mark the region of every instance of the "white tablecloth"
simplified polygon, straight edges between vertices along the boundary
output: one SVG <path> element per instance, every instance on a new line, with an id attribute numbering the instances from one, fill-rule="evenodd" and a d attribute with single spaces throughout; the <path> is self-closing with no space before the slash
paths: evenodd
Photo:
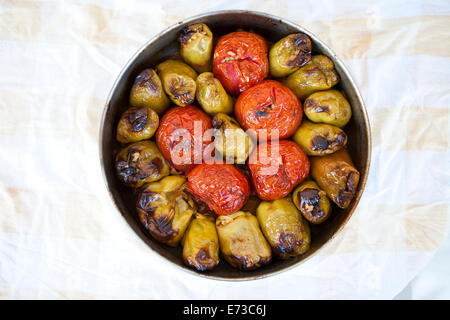
<path id="1" fill-rule="evenodd" d="M 255 1 L 147 1 L 28 1 L 2 0 L 0 7 L 0 298 L 110 298 L 255 299 L 392 298 L 408 284 L 428 262 L 445 239 L 449 222 L 450 188 L 449 114 L 450 96 L 450 5 L 448 1 L 353 1 Z M 305 27 L 334 49 L 349 68 L 365 99 L 373 131 L 373 158 L 367 187 L 357 211 L 341 234 L 318 255 L 293 270 L 262 280 L 236 283 L 208 280 L 191 275 L 169 264 L 151 250 L 133 233 L 112 204 L 104 185 L 98 157 L 98 135 L 100 119 L 106 97 L 122 66 L 148 39 L 168 26 L 192 15 L 220 9 L 253 9 L 285 17 Z"/>

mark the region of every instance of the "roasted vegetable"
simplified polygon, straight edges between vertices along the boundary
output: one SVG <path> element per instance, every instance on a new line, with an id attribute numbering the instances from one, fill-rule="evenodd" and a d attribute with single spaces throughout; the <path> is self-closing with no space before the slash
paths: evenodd
<path id="1" fill-rule="evenodd" d="M 237 31 L 223 36 L 219 39 L 214 51 L 213 62 L 213 70 L 215 77 L 219 79 L 222 84 L 231 95 L 236 96 L 250 87 L 266 78 L 269 72 L 269 65 L 267 55 L 267 44 L 264 38 L 254 33 L 241 31 Z"/>
<path id="2" fill-rule="evenodd" d="M 295 34 L 291 34 L 281 39 L 273 45 L 269 52 L 269 58 L 270 74 L 274 77 L 280 78 L 289 75 L 311 60 L 311 41 L 309 37 L 302 33 L 297 33 Z"/>
<path id="3" fill-rule="evenodd" d="M 212 134 L 209 139 L 206 133 L 208 129 L 212 129 L 211 119 L 207 114 L 200 109 L 192 105 L 184 107 L 175 107 L 168 110 L 162 118 L 156 134 L 156 141 L 159 148 L 171 167 L 186 173 L 204 160 L 207 153 L 208 145 L 212 149 L 210 157 L 214 157 L 214 146 L 212 143 Z M 195 130 L 197 125 L 199 130 Z M 196 146 L 202 146 L 198 149 Z"/>
<path id="4" fill-rule="evenodd" d="M 197 73 L 187 64 L 179 60 L 167 60 L 157 65 L 157 71 L 162 80 L 163 87 L 172 102 L 179 106 L 185 106 L 191 104 L 195 98 Z"/>
<path id="5" fill-rule="evenodd" d="M 150 183 L 143 187 L 137 198 L 136 207 L 140 221 L 153 237 L 158 241 L 166 244 L 170 246 L 175 246 L 179 243 L 195 212 L 195 206 L 191 197 L 184 191 L 185 179 L 183 176 L 168 176 L 157 182 Z"/>
<path id="6" fill-rule="evenodd" d="M 296 188 L 293 192 L 292 197 L 293 201 L 296 206 L 300 211 L 305 219 L 314 224 L 319 224 L 323 222 L 328 218 L 331 211 L 331 207 L 330 202 L 327 197 L 325 192 L 319 188 L 319 187 L 315 182 L 311 180 L 307 180 Z"/>
<path id="7" fill-rule="evenodd" d="M 237 163 L 244 164 L 250 153 L 251 153 L 254 147 L 254 143 L 252 140 L 239 125 L 235 119 L 223 113 L 218 113 L 212 120 L 212 126 L 217 130 L 215 134 L 214 146 L 224 157 L 227 163 Z"/>
<path id="8" fill-rule="evenodd" d="M 224 258 L 234 267 L 244 270 L 249 270 L 254 269 L 270 262 L 272 257 L 271 249 L 261 231 L 256 217 L 247 212 L 239 211 L 233 214 L 225 216 L 221 216 L 216 219 L 216 226 L 219 238 L 221 252 Z"/>
<path id="9" fill-rule="evenodd" d="M 250 187 L 247 179 L 241 171 L 231 164 L 208 164 L 204 163 L 198 165 L 190 171 L 187 177 L 188 181 L 187 186 L 188 191 L 195 197 L 197 201 L 201 201 L 207 204 L 210 209 L 214 211 L 216 215 L 226 215 L 238 211 L 247 201 L 250 195 Z"/>
<path id="10" fill-rule="evenodd" d="M 304 109 L 306 116 L 312 121 L 318 123 L 325 123 L 339 127 L 345 126 L 349 121 L 352 115 L 351 106 L 345 97 L 337 90 L 327 90 L 314 93 L 305 100 Z"/>
<path id="11" fill-rule="evenodd" d="M 148 107 L 131 107 L 123 113 L 120 119 L 118 124 L 116 138 L 118 142 L 125 143 L 136 142 L 141 140 L 150 139 L 155 133 L 159 123 L 159 119 L 157 113 L 152 109 Z"/>
<path id="12" fill-rule="evenodd" d="M 360 174 L 353 164 L 347 150 L 344 148 L 332 154 L 320 157 L 311 157 L 311 175 L 317 183 L 321 189 L 325 191 L 330 199 L 342 208 L 347 208 L 356 193 L 359 180 Z"/>
<path id="13" fill-rule="evenodd" d="M 302 67 L 290 75 L 285 79 L 284 84 L 289 88 L 302 100 L 306 98 L 314 92 L 331 88 L 339 82 L 339 77 L 337 73 L 334 69 L 334 64 L 331 59 L 323 55 L 317 55 L 312 57 L 310 61 Z"/>
<path id="14" fill-rule="evenodd" d="M 126 147 L 119 152 L 116 157 L 116 171 L 121 181 L 128 186 L 133 187 L 139 187 L 146 183 L 156 181 L 168 175 L 169 175 L 169 168 L 162 155 L 153 141 L 141 141 L 132 144 Z"/>
<path id="15" fill-rule="evenodd" d="M 303 254 L 309 250 L 311 239 L 309 225 L 303 218 L 291 200 L 287 198 L 271 201 L 265 201 L 261 202 L 257 210 L 257 219 L 266 238 L 270 244 L 275 254 L 281 258 L 285 259 Z"/>
<path id="16" fill-rule="evenodd" d="M 213 217 L 207 216 L 197 213 L 194 220 L 190 224 L 182 240 L 183 250 L 183 260 L 185 264 L 200 271 L 210 270 L 217 266 L 219 262 L 219 242 L 215 224 L 215 220 Z"/>
<path id="17" fill-rule="evenodd" d="M 198 102 L 205 112 L 211 115 L 214 115 L 218 113 L 232 113 L 233 109 L 233 100 L 227 93 L 218 79 L 214 78 L 213 73 L 209 72 L 204 72 L 198 76 L 196 83 L 197 87 L 196 96 Z"/>
<path id="18" fill-rule="evenodd" d="M 264 80 L 243 92 L 237 99 L 235 107 L 235 115 L 237 120 L 245 130 L 251 129 L 260 141 L 261 140 L 276 138 L 283 139 L 291 137 L 301 122 L 303 114 L 301 103 L 295 95 L 290 89 L 278 82 L 273 80 Z"/>
<path id="19" fill-rule="evenodd" d="M 156 73 L 153 69 L 149 68 L 142 71 L 137 77 L 131 90 L 129 99 L 132 106 L 137 107 L 148 107 L 154 110 L 160 115 L 170 106 L 170 102 L 163 89 L 162 84 L 160 79 Z"/>
<path id="20" fill-rule="evenodd" d="M 312 156 L 321 156 L 335 152 L 345 146 L 347 142 L 347 136 L 343 130 L 335 126 L 324 124 L 318 124 L 305 120 L 301 125 L 294 135 L 293 140 L 300 145 L 307 155 Z"/>
<path id="21" fill-rule="evenodd" d="M 212 70 L 212 56 L 213 34 L 206 24 L 198 24 L 192 25 L 183 29 L 178 39 L 181 46 L 181 55 L 185 61 L 190 65 L 198 72 L 204 72 Z"/>
<path id="22" fill-rule="evenodd" d="M 288 140 L 282 140 L 278 142 L 278 150 L 277 147 L 277 141 L 274 142 L 268 141 L 264 143 L 260 143 L 249 157 L 248 166 L 250 170 L 254 187 L 259 198 L 263 200 L 273 200 L 285 197 L 292 191 L 294 187 L 300 183 L 308 176 L 310 168 L 310 164 L 307 156 L 297 144 Z"/>

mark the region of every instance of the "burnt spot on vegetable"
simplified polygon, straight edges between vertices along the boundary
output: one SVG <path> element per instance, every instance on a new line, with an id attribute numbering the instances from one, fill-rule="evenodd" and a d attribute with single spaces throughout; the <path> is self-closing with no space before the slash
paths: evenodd
<path id="1" fill-rule="evenodd" d="M 216 129 L 220 129 L 224 121 L 223 120 L 216 117 L 213 117 L 212 122 L 212 127 Z"/>
<path id="2" fill-rule="evenodd" d="M 332 145 L 335 146 L 344 146 L 346 144 L 347 136 L 344 132 L 339 132 L 341 133 L 337 134 L 332 142 Z"/>
<path id="3" fill-rule="evenodd" d="M 153 136 L 157 129 L 159 124 L 159 118 L 156 112 L 152 109 L 148 107 L 129 107 L 122 115 L 117 126 L 116 140 L 122 143 L 127 143 L 136 142 L 149 139 Z"/>
<path id="4" fill-rule="evenodd" d="M 298 239 L 298 237 L 294 234 L 286 232 L 281 232 L 279 238 L 279 243 L 275 248 L 277 253 L 283 253 L 287 254 L 292 253 L 295 251 L 296 247 L 302 244 L 302 241 Z"/>
<path id="5" fill-rule="evenodd" d="M 118 175 L 122 182 L 128 186 L 137 188 L 142 186 L 145 183 L 156 181 L 169 174 L 169 168 L 158 149 L 153 141 L 146 140 L 134 143 L 125 148 L 120 151 L 116 158 L 116 170 Z"/>
<path id="6" fill-rule="evenodd" d="M 184 236 L 182 245 L 183 247 L 183 260 L 185 264 L 199 271 L 211 270 L 217 266 L 219 262 L 219 243 L 214 218 L 201 214 L 197 212 L 194 219 L 191 223 Z"/>
<path id="7" fill-rule="evenodd" d="M 324 216 L 324 212 L 320 206 L 320 195 L 319 190 L 310 188 L 306 188 L 299 193 L 298 194 L 299 201 L 301 210 L 303 214 L 308 215 L 309 220 L 315 221 L 320 219 Z"/>
<path id="8" fill-rule="evenodd" d="M 353 193 L 356 191 L 356 187 L 359 180 L 359 175 L 353 171 L 349 173 L 347 177 L 346 190 L 347 190 Z"/>
<path id="9" fill-rule="evenodd" d="M 267 117 L 272 109 L 277 107 L 276 106 L 275 104 L 269 104 L 264 106 L 259 109 L 256 109 L 254 112 L 256 117 Z"/>
<path id="10" fill-rule="evenodd" d="M 186 196 L 182 190 L 185 179 L 182 177 L 172 176 L 168 176 L 159 181 L 150 183 L 144 186 L 137 196 L 136 205 L 136 209 L 141 223 L 155 239 L 168 245 L 175 246 L 179 243 L 195 211 L 190 205 L 190 200 L 185 199 Z"/>
<path id="11" fill-rule="evenodd" d="M 322 150 L 327 150 L 329 145 L 329 144 L 327 139 L 321 136 L 316 136 L 312 139 L 311 148 L 313 151 Z"/>
<path id="12" fill-rule="evenodd" d="M 139 108 L 128 114 L 126 118 L 130 125 L 132 133 L 133 132 L 139 132 L 143 130 L 146 127 L 148 119 L 148 115 L 147 108 Z"/>
<path id="13" fill-rule="evenodd" d="M 263 257 L 265 258 L 261 258 L 256 262 L 251 260 L 251 257 L 247 256 L 240 256 L 234 255 L 232 256 L 235 260 L 240 262 L 237 266 L 237 268 L 241 270 L 248 271 L 254 270 L 259 267 L 270 262 L 272 258 L 271 255 L 269 258 Z"/>
<path id="14" fill-rule="evenodd" d="M 359 174 L 353 171 L 351 171 L 347 174 L 346 178 L 345 189 L 340 190 L 337 198 L 338 204 L 343 206 L 351 201 L 354 196 L 359 179 Z"/>
<path id="15" fill-rule="evenodd" d="M 156 194 L 152 192 L 142 192 L 139 196 L 137 202 L 137 208 L 141 209 L 145 211 L 152 212 L 157 208 L 151 205 L 153 200 L 155 200 L 155 196 Z"/>
<path id="16" fill-rule="evenodd" d="M 116 169 L 117 173 L 122 180 L 125 184 L 134 184 L 138 179 L 137 177 L 139 176 L 138 171 L 135 167 L 131 166 L 127 161 L 121 161 L 116 164 Z"/>
<path id="17" fill-rule="evenodd" d="M 139 211 L 140 218 L 143 223 L 144 227 L 152 232 L 152 234 L 156 237 L 161 241 L 166 241 L 172 238 L 176 235 L 176 231 L 173 229 L 172 225 L 173 219 L 173 215 L 159 215 L 155 214 L 157 207 L 151 206 L 144 210 Z"/>
<path id="18" fill-rule="evenodd" d="M 266 117 L 268 114 L 269 113 L 265 110 L 255 110 L 255 115 L 258 117 Z"/>
<path id="19" fill-rule="evenodd" d="M 342 207 L 346 206 L 351 200 L 353 198 L 354 194 L 351 192 L 343 190 L 339 190 L 338 196 L 337 197 L 337 201 L 339 206 Z"/>
<path id="20" fill-rule="evenodd" d="M 320 198 L 319 194 L 319 191 L 315 189 L 309 188 L 302 190 L 298 195 L 300 202 L 300 203 L 301 208 L 316 207 L 319 203 Z M 312 210 L 307 210 L 310 211 Z"/>
<path id="21" fill-rule="evenodd" d="M 329 114 L 330 113 L 330 109 L 329 106 L 323 105 L 316 105 L 317 103 L 313 100 L 308 100 L 305 105 L 307 107 L 312 107 L 312 109 L 316 112 L 324 112 Z"/>
<path id="22" fill-rule="evenodd" d="M 220 248 L 223 256 L 232 266 L 242 270 L 251 270 L 259 267 L 271 261 L 272 255 L 271 249 L 260 229 L 257 218 L 249 212 L 238 211 L 232 214 L 216 218 L 216 228 L 219 238 Z"/>
<path id="23" fill-rule="evenodd" d="M 180 43 L 180 53 L 183 60 L 198 72 L 210 71 L 212 54 L 213 34 L 206 24 L 199 23 L 201 24 L 194 24 L 182 29 L 178 38 L 178 42 Z"/>
<path id="24" fill-rule="evenodd" d="M 321 123 L 315 123 L 305 120 L 296 132 L 293 139 L 297 143 L 303 148 L 308 155 L 313 156 L 320 156 L 333 153 L 344 147 L 347 143 L 347 136 L 343 130 L 335 126 Z"/>
<path id="25" fill-rule="evenodd" d="M 147 164 L 146 171 L 151 173 L 149 174 L 159 174 L 161 171 L 163 167 L 163 162 L 161 158 L 154 158 Z"/>
<path id="26" fill-rule="evenodd" d="M 158 92 L 160 88 L 155 82 L 156 79 L 153 77 L 156 76 L 156 75 L 153 70 L 149 69 L 146 69 L 137 76 L 135 80 L 134 85 L 137 86 L 146 87 L 150 89 L 154 92 Z M 159 78 L 158 81 L 159 83 Z"/>
<path id="27" fill-rule="evenodd" d="M 334 66 L 333 61 L 324 55 L 316 55 L 311 57 L 310 61 L 288 76 L 283 82 L 288 87 L 296 94 L 299 99 L 305 99 L 315 92 L 329 89 L 340 81 Z"/>
<path id="28" fill-rule="evenodd" d="M 186 45 L 189 41 L 191 38 L 197 31 L 192 29 L 193 28 L 186 27 L 184 28 L 183 28 L 179 36 L 178 40 L 182 45 Z"/>
<path id="29" fill-rule="evenodd" d="M 304 103 L 305 108 L 304 109 L 306 116 L 312 121 L 316 123 L 323 123 L 333 125 L 342 128 L 347 124 L 351 117 L 352 113 L 351 106 L 349 102 L 340 91 L 332 89 L 328 90 L 324 90 L 316 92 L 307 97 Z"/>
<path id="30" fill-rule="evenodd" d="M 298 33 L 291 36 L 291 38 L 294 43 L 294 51 L 291 58 L 286 62 L 286 65 L 293 68 L 300 67 L 304 65 L 311 60 L 311 42 L 310 38 L 306 35 L 302 33 Z"/>
<path id="31" fill-rule="evenodd" d="M 183 105 L 187 105 L 192 103 L 195 98 L 195 90 L 196 88 L 195 81 L 190 78 L 178 75 L 170 79 L 167 83 L 167 89 L 175 100 L 176 100 Z"/>
<path id="32" fill-rule="evenodd" d="M 195 255 L 195 260 L 199 266 L 198 270 L 199 269 L 201 271 L 208 269 L 208 264 L 212 259 L 211 255 L 209 254 L 209 250 L 204 248 L 201 248 L 198 252 L 196 256 Z"/>
<path id="33" fill-rule="evenodd" d="M 278 257 L 282 259 L 286 259 L 303 254 L 309 250 L 310 240 L 310 232 L 308 224 L 304 219 L 293 202 L 290 197 L 286 197 L 272 201 L 264 201 L 258 206 L 256 214 L 263 233 Z"/>

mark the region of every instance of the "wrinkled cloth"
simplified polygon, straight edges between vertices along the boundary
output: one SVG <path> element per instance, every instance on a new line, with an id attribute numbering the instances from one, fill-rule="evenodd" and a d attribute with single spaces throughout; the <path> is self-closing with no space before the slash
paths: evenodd
<path id="1" fill-rule="evenodd" d="M 214 1 L 198 0 L 195 5 L 188 1 L 100 1 L 82 0 L 60 1 L 33 1 L 1 0 L 0 7 L 0 297 L 20 299 L 134 298 L 155 299 L 350 299 L 389 299 L 395 296 L 427 263 L 445 239 L 449 223 L 450 185 L 449 116 L 450 94 L 450 5 L 448 1 L 389 0 L 381 1 L 293 1 Z M 254 9 L 287 18 L 311 31 L 332 48 L 348 67 L 365 100 L 372 128 L 373 146 L 372 164 L 365 192 L 354 215 L 344 229 L 318 254 L 296 268 L 265 279 L 237 283 L 204 279 L 187 273 L 167 262 L 144 244 L 124 221 L 107 193 L 101 171 L 98 150 L 100 120 L 107 95 L 121 69 L 132 55 L 150 38 L 170 25 L 193 15 L 221 9 Z"/>

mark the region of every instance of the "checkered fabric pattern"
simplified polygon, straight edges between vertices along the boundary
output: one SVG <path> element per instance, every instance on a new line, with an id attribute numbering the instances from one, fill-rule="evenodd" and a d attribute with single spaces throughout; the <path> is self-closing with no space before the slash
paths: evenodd
<path id="1" fill-rule="evenodd" d="M 445 238 L 449 221 L 450 185 L 449 116 L 450 94 L 450 2 L 444 1 L 397 0 L 391 1 L 250 0 L 190 1 L 95 1 L 88 0 L 44 1 L 0 0 L 0 298 L 112 298 L 251 299 L 392 298 L 412 279 L 429 260 Z M 341 233 L 317 255 L 293 270 L 262 280 L 234 283 L 203 279 L 181 271 L 150 250 L 128 227 L 112 204 L 104 185 L 98 157 L 98 136 L 100 120 L 107 95 L 122 66 L 148 39 L 168 26 L 192 15 L 222 9 L 248 9 L 262 11 L 290 19 L 315 34 L 334 50 L 350 70 L 366 102 L 372 127 L 373 143 L 372 164 L 366 190 L 355 214 Z"/>

